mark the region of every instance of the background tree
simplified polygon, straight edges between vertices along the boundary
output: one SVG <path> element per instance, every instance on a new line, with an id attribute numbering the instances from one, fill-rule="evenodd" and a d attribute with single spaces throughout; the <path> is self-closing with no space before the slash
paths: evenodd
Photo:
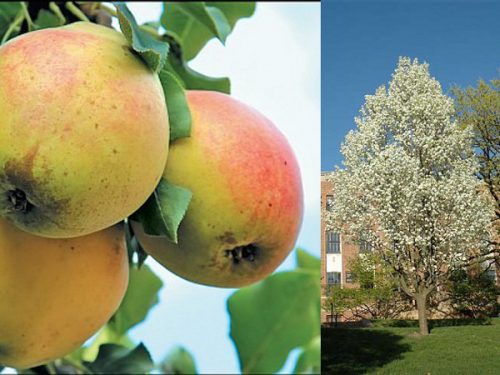
<path id="1" fill-rule="evenodd" d="M 492 240 L 496 250 L 497 264 L 500 265 L 500 148 L 500 79 L 492 80 L 489 84 L 483 80 L 479 80 L 477 87 L 468 87 L 464 89 L 455 86 L 452 91 L 455 97 L 455 102 L 457 113 L 457 121 L 463 127 L 471 126 L 473 133 L 473 145 L 480 167 L 477 175 L 484 182 L 485 186 L 495 205 L 495 217 L 493 218 L 496 228 L 496 235 Z"/>
<path id="2" fill-rule="evenodd" d="M 413 306 L 410 299 L 400 289 L 392 269 L 388 264 L 384 262 L 380 253 L 371 252 L 352 259 L 348 266 L 355 282 L 359 283 L 359 288 L 352 289 L 357 296 L 357 304 L 352 307 L 351 311 L 351 315 L 357 318 L 368 319 L 394 319 L 400 317 L 402 313 L 412 310 Z"/>
<path id="3" fill-rule="evenodd" d="M 463 317 L 472 318 L 484 318 L 498 315 L 500 307 L 497 301 L 500 292 L 500 288 L 496 286 L 494 278 L 487 272 L 490 268 L 484 269 L 480 264 L 475 264 L 467 270 L 459 269 L 453 271 L 447 286 L 449 297 L 449 301 L 454 313 L 456 313 Z"/>
<path id="4" fill-rule="evenodd" d="M 496 219 L 500 221 L 500 177 L 499 173 L 500 167 L 500 80 L 492 80 L 490 85 L 481 79 L 476 87 L 469 87 L 462 89 L 458 87 L 454 87 L 452 91 L 454 95 L 458 121 L 463 127 L 470 126 L 473 132 L 473 143 L 474 149 L 478 158 L 480 167 L 478 173 L 478 177 L 484 181 L 491 195 L 495 202 L 495 209 Z"/>
<path id="5" fill-rule="evenodd" d="M 325 293 L 325 297 L 322 302 L 322 309 L 328 314 L 330 314 L 336 327 L 340 318 L 341 317 L 348 318 L 346 312 L 350 311 L 358 305 L 360 304 L 359 297 L 356 293 L 355 289 L 346 288 L 342 288 L 339 286 L 330 286 Z"/>
<path id="6" fill-rule="evenodd" d="M 328 227 L 337 229 L 354 238 L 367 240 L 393 269 L 402 290 L 417 302 L 420 334 L 428 335 L 427 306 L 429 295 L 449 277 L 449 267 L 459 268 L 471 258 L 483 254 L 489 234 L 492 206 L 478 194 L 481 182 L 474 176 L 478 169 L 471 147 L 472 132 L 469 126 L 461 131 L 453 120 L 454 108 L 452 99 L 444 95 L 438 81 L 430 76 L 427 64 L 401 57 L 388 88 L 380 86 L 374 95 L 367 95 L 359 116 L 355 120 L 358 129 L 349 132 L 341 149 L 344 167 L 333 172 L 329 178 L 335 187 L 333 210 L 325 213 Z"/>

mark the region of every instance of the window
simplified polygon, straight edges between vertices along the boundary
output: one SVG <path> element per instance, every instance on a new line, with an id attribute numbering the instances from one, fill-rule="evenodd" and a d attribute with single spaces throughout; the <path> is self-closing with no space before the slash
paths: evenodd
<path id="1" fill-rule="evenodd" d="M 327 272 L 327 284 L 331 285 L 340 284 L 341 282 L 341 273 L 339 272 Z"/>
<path id="2" fill-rule="evenodd" d="M 327 249 L 327 253 L 340 253 L 340 234 L 332 231 L 327 231 L 326 234 Z"/>
<path id="3" fill-rule="evenodd" d="M 354 281 L 354 277 L 352 273 L 353 272 L 346 272 L 346 283 L 353 283 Z"/>
<path id="4" fill-rule="evenodd" d="M 326 210 L 331 211 L 332 211 L 333 205 L 333 195 L 327 195 L 326 198 Z"/>

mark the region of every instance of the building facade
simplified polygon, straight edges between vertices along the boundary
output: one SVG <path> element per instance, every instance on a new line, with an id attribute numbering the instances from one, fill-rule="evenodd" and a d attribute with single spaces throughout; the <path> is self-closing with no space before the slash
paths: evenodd
<path id="1" fill-rule="evenodd" d="M 352 277 L 349 271 L 349 262 L 361 252 L 367 249 L 361 249 L 356 245 L 346 240 L 341 234 L 331 230 L 327 230 L 323 217 L 321 219 L 321 280 L 322 298 L 324 298 L 327 288 L 333 286 L 339 286 L 343 288 L 352 288 L 358 286 L 353 281 Z M 321 173 L 321 209 L 329 210 L 332 206 L 334 190 L 332 184 L 326 180 L 327 172 Z M 323 322 L 332 320 L 328 313 L 322 310 L 321 321 Z"/>
<path id="2" fill-rule="evenodd" d="M 360 251 L 359 247 L 345 240 L 341 234 L 330 230 L 326 230 L 325 222 L 322 217 L 321 224 L 321 231 L 322 235 L 321 242 L 321 262 L 322 266 L 321 273 L 322 287 L 325 288 L 329 286 L 337 285 L 343 287 L 354 287 L 353 281 L 347 266 L 350 260 L 358 255 Z M 331 183 L 326 180 L 326 173 L 322 173 L 321 180 L 321 201 L 322 209 L 329 210 L 332 204 L 334 191 Z"/>

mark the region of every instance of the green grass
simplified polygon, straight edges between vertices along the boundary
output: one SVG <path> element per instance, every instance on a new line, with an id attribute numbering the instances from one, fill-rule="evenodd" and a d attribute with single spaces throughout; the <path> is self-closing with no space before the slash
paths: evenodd
<path id="1" fill-rule="evenodd" d="M 473 325 L 469 322 L 463 321 L 467 325 L 443 326 L 434 326 L 429 336 L 423 337 L 414 334 L 418 330 L 413 327 L 338 328 L 322 328 L 322 374 L 381 374 L 462 375 L 493 375 L 500 374 L 500 318 L 491 319 L 491 325 Z"/>

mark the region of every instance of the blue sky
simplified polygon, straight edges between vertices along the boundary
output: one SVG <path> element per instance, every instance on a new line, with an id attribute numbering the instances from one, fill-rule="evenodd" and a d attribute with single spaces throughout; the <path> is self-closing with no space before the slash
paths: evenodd
<path id="1" fill-rule="evenodd" d="M 400 56 L 406 56 L 428 62 L 431 74 L 440 81 L 445 92 L 454 84 L 461 86 L 475 85 L 479 77 L 488 80 L 498 77 L 500 65 L 500 1 L 453 1 L 449 0 L 421 1 L 364 1 L 358 0 L 342 1 L 322 0 L 322 24 L 321 28 L 322 48 L 322 132 L 321 137 L 322 171 L 331 170 L 343 160 L 339 151 L 340 145 L 348 131 L 356 126 L 353 120 L 364 102 L 364 95 L 373 94 L 377 87 L 388 82 Z"/>

